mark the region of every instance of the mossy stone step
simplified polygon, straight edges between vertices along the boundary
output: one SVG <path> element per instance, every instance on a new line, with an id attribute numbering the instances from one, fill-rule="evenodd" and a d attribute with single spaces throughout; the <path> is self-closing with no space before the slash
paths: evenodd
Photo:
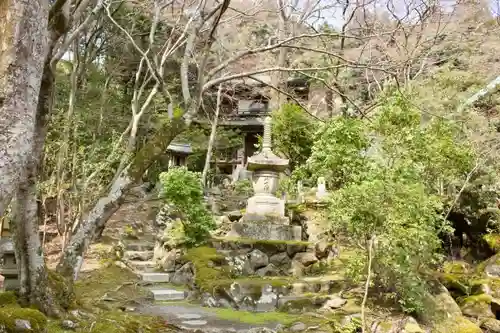
<path id="1" fill-rule="evenodd" d="M 153 251 L 125 251 L 123 257 L 124 260 L 130 260 L 145 261 L 149 261 L 153 259 L 154 253 Z"/>
<path id="2" fill-rule="evenodd" d="M 151 261 L 142 261 L 132 260 L 128 260 L 126 261 L 125 261 L 132 269 L 138 272 L 156 272 L 157 270 L 157 266 L 155 262 Z"/>
<path id="3" fill-rule="evenodd" d="M 146 282 L 157 283 L 169 283 L 171 278 L 172 274 L 168 273 L 154 272 L 143 272 L 139 273 L 139 277 L 140 276 L 142 281 Z"/>
<path id="4" fill-rule="evenodd" d="M 151 241 L 123 241 L 124 246 L 126 251 L 153 251 L 154 249 L 155 243 Z"/>
<path id="5" fill-rule="evenodd" d="M 185 299 L 186 297 L 186 292 L 181 290 L 171 289 L 160 289 L 150 288 L 150 291 L 153 295 L 154 300 L 157 301 L 181 301 Z"/>

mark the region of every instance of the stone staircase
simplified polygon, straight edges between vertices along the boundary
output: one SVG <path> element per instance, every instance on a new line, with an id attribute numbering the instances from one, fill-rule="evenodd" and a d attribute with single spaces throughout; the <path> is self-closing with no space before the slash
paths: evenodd
<path id="1" fill-rule="evenodd" d="M 123 260 L 129 267 L 133 269 L 150 291 L 154 300 L 159 302 L 172 301 L 183 301 L 186 297 L 186 291 L 174 288 L 169 284 L 171 277 L 171 273 L 158 272 L 156 263 L 153 261 L 154 251 L 154 242 L 151 240 L 146 240 L 144 241 L 124 242 L 124 248 Z"/>

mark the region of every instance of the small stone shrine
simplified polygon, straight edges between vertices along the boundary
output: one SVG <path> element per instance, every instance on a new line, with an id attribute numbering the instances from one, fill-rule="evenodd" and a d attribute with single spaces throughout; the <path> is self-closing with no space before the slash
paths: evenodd
<path id="1" fill-rule="evenodd" d="M 247 166 L 248 170 L 253 172 L 252 176 L 253 182 L 254 196 L 248 199 L 247 204 L 246 212 L 240 221 L 232 224 L 232 229 L 228 236 L 262 240 L 301 240 L 301 226 L 291 226 L 289 218 L 285 216 L 285 201 L 276 197 L 279 179 L 279 174 L 288 168 L 289 161 L 279 157 L 272 152 L 271 129 L 271 117 L 266 117 L 264 124 L 264 131 L 262 149 L 258 154 L 249 157 Z"/>
<path id="2" fill-rule="evenodd" d="M 323 177 L 318 177 L 317 183 L 317 187 L 316 198 L 319 200 L 321 200 L 328 196 L 328 193 L 326 189 L 325 178 Z"/>
<path id="3" fill-rule="evenodd" d="M 13 241 L 9 238 L 4 237 L 0 239 L 0 275 L 5 277 L 4 285 L 4 289 L 7 290 L 17 289 L 19 285 L 18 278 L 18 271 L 16 262 Z"/>

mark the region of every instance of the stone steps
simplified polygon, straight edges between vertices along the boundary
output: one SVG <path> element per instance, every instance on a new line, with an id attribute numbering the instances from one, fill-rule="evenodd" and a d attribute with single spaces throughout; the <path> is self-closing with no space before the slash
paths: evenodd
<path id="1" fill-rule="evenodd" d="M 185 299 L 186 297 L 186 292 L 184 291 L 174 289 L 162 288 L 150 288 L 150 292 L 151 292 L 155 301 L 181 301 Z"/>
<path id="2" fill-rule="evenodd" d="M 156 262 L 150 261 L 126 260 L 128 261 L 124 261 L 134 270 L 140 272 L 147 272 L 149 273 L 156 272 L 157 268 Z"/>
<path id="3" fill-rule="evenodd" d="M 124 241 L 124 243 L 126 251 L 153 251 L 154 249 L 155 243 L 151 241 Z"/>
<path id="4" fill-rule="evenodd" d="M 154 272 L 140 272 L 139 275 L 140 276 L 142 281 L 146 282 L 155 283 L 166 283 L 170 282 L 170 281 L 172 274 L 168 273 Z"/>
<path id="5" fill-rule="evenodd" d="M 154 252 L 150 250 L 146 251 L 132 251 L 128 250 L 130 251 L 125 251 L 123 257 L 124 260 L 141 261 L 150 261 L 152 258 L 153 260 Z"/>

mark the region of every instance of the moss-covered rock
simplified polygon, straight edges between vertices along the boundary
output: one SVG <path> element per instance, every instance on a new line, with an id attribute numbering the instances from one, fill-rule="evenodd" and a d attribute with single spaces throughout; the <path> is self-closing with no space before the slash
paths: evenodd
<path id="1" fill-rule="evenodd" d="M 462 316 L 455 316 L 457 317 L 452 317 L 434 326 L 433 333 L 482 333 L 481 328 L 469 320 Z"/>
<path id="2" fill-rule="evenodd" d="M 488 318 L 481 321 L 480 326 L 483 329 L 487 332 L 490 333 L 500 333 L 500 320 L 497 320 L 493 318 Z"/>
<path id="3" fill-rule="evenodd" d="M 0 307 L 8 306 L 9 305 L 13 305 L 17 304 L 17 298 L 14 292 L 10 291 L 6 291 L 8 292 L 0 292 Z"/>
<path id="4" fill-rule="evenodd" d="M 483 236 L 483 240 L 488 244 L 488 246 L 492 252 L 496 253 L 500 252 L 500 234 L 494 233 L 490 234 L 487 234 Z"/>
<path id="5" fill-rule="evenodd" d="M 30 332 L 37 333 L 42 333 L 46 331 L 47 325 L 47 318 L 40 312 L 34 309 L 22 308 L 18 306 L 6 306 L 1 308 L 0 313 L 0 332 L 2 329 L 7 333 L 13 333 L 17 332 L 16 327 L 16 320 L 24 320 L 29 321 L 31 328 Z"/>
<path id="6" fill-rule="evenodd" d="M 212 292 L 215 286 L 221 281 L 229 279 L 231 276 L 229 267 L 225 266 L 225 258 L 217 253 L 216 249 L 208 247 L 198 247 L 189 249 L 184 256 L 184 260 L 192 262 L 195 272 L 195 285 L 202 291 Z"/>
<path id="7" fill-rule="evenodd" d="M 493 318 L 496 316 L 492 313 L 490 305 L 492 301 L 492 296 L 485 294 L 475 295 L 467 297 L 461 300 L 460 305 L 463 314 L 475 318 L 480 318 L 489 317 Z"/>

